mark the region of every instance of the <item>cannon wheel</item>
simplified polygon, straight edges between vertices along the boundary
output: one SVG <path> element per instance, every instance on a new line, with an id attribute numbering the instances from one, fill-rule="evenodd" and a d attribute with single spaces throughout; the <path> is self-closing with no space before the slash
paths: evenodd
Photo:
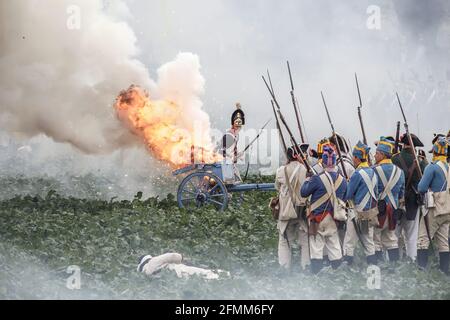
<path id="1" fill-rule="evenodd" d="M 178 188 L 177 197 L 178 204 L 180 208 L 187 208 L 189 209 L 203 207 L 213 207 L 220 211 L 224 210 L 227 206 L 229 196 L 226 188 L 223 182 L 220 178 L 213 174 L 208 172 L 195 172 L 185 177 Z"/>

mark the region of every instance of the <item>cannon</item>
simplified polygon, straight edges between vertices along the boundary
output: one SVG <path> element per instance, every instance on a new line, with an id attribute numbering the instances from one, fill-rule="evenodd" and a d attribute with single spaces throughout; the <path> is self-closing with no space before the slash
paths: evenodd
<path id="1" fill-rule="evenodd" d="M 263 191 L 275 191 L 274 183 L 257 183 L 247 184 L 243 183 L 235 173 L 235 166 L 231 163 L 220 162 L 209 164 L 202 163 L 189 165 L 177 170 L 173 171 L 173 175 L 188 174 L 181 182 L 178 188 L 177 195 L 177 200 L 179 208 L 188 208 L 213 207 L 220 211 L 226 209 L 231 197 L 231 192 L 243 192 L 256 190 Z"/>

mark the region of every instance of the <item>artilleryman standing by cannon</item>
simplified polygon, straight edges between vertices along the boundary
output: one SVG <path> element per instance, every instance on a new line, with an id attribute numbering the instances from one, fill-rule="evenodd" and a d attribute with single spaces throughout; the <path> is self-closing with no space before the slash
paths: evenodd
<path id="1" fill-rule="evenodd" d="M 222 138 L 218 147 L 220 153 L 223 157 L 224 163 L 229 164 L 233 164 L 234 173 L 234 177 L 236 181 L 242 181 L 239 171 L 236 166 L 237 163 L 242 154 L 241 152 L 238 152 L 239 133 L 245 123 L 245 115 L 241 107 L 241 105 L 238 101 L 236 104 L 236 110 L 232 113 L 231 120 L 231 128 L 226 131 Z"/>

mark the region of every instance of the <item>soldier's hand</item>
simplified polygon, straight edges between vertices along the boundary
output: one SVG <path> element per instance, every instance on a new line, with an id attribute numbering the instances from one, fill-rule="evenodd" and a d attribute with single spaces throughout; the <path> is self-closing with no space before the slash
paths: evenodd
<path id="1" fill-rule="evenodd" d="M 399 208 L 405 208 L 405 199 L 404 197 L 400 199 L 399 200 Z"/>
<path id="2" fill-rule="evenodd" d="M 236 156 L 237 161 L 238 160 L 242 160 L 244 157 L 244 152 L 238 152 Z"/>

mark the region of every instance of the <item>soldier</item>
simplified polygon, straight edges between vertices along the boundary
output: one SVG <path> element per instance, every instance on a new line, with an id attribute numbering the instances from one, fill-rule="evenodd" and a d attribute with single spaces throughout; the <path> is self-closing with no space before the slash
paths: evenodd
<path id="1" fill-rule="evenodd" d="M 377 259 L 382 260 L 382 250 L 386 248 L 391 262 L 397 261 L 399 258 L 398 239 L 395 233 L 395 229 L 399 212 L 399 204 L 404 196 L 405 180 L 403 171 L 392 163 L 391 159 L 395 143 L 393 139 L 381 137 L 377 145 L 375 157 L 376 165 L 374 168 L 378 181 L 378 218 L 379 226 L 374 229 L 374 239 Z"/>
<path id="2" fill-rule="evenodd" d="M 306 219 L 306 199 L 299 197 L 300 189 L 306 178 L 307 171 L 305 166 L 297 156 L 293 146 L 287 149 L 287 164 L 277 169 L 275 183 L 275 187 L 279 193 L 279 201 L 280 211 L 277 226 L 279 233 L 278 251 L 279 265 L 289 270 L 291 269 L 291 264 L 292 244 L 297 240 L 300 246 L 301 252 L 301 263 L 303 270 L 310 263 L 309 248 L 308 243 Z M 309 145 L 301 145 L 302 151 L 306 152 Z"/>
<path id="3" fill-rule="evenodd" d="M 313 163 L 313 170 L 318 174 L 322 173 L 324 172 L 324 168 L 322 164 L 322 159 L 323 151 L 325 146 L 330 146 L 330 142 L 328 138 L 323 138 L 318 142 L 317 149 L 317 155 L 318 159 L 314 165 Z M 323 259 L 324 265 L 329 265 L 329 261 L 326 246 L 323 251 Z M 339 224 L 342 225 L 342 223 Z"/>
<path id="4" fill-rule="evenodd" d="M 402 169 L 406 180 L 405 193 L 405 200 L 406 214 L 403 215 L 400 220 L 397 229 L 397 236 L 400 237 L 403 233 L 407 256 L 412 260 L 415 260 L 417 255 L 417 244 L 419 220 L 419 212 L 423 203 L 423 199 L 418 192 L 417 188 L 420 178 L 414 159 L 415 147 L 422 147 L 424 146 L 417 136 L 411 134 L 414 146 L 410 146 L 409 139 L 405 133 L 401 138 L 403 148 L 401 152 L 392 157 L 392 162 Z M 420 163 L 420 167 L 421 173 L 426 168 L 426 161 L 421 160 Z"/>
<path id="5" fill-rule="evenodd" d="M 151 276 L 157 273 L 163 269 L 171 270 L 174 271 L 179 278 L 192 276 L 195 275 L 201 276 L 209 280 L 215 279 L 219 279 L 221 274 L 223 273 L 230 277 L 230 273 L 222 270 L 213 270 L 195 267 L 186 265 L 182 263 L 184 258 L 181 254 L 177 253 L 167 253 L 157 256 L 148 255 L 140 256 L 138 264 L 137 271 L 145 274 Z"/>
<path id="6" fill-rule="evenodd" d="M 322 173 L 324 170 L 322 164 L 322 160 L 323 150 L 324 146 L 329 145 L 330 145 L 330 141 L 326 138 L 324 138 L 318 142 L 316 153 L 317 155 L 317 159 L 316 163 L 313 164 L 313 168 L 317 174 Z"/>
<path id="7" fill-rule="evenodd" d="M 330 143 L 334 148 L 336 151 L 338 146 L 339 146 L 342 155 L 342 159 L 338 158 L 337 161 L 337 167 L 340 173 L 343 174 L 341 166 L 341 162 L 343 162 L 345 167 L 346 172 L 348 177 L 347 177 L 349 180 L 355 171 L 355 167 L 354 164 L 349 155 L 350 151 L 350 149 L 344 137 L 340 135 L 336 134 L 336 140 L 333 135 L 328 139 Z"/>
<path id="8" fill-rule="evenodd" d="M 301 189 L 300 195 L 304 198 L 311 197 L 311 204 L 308 215 L 309 224 L 308 229 L 311 258 L 311 269 L 312 273 L 317 274 L 321 269 L 323 265 L 323 251 L 326 247 L 331 266 L 335 269 L 341 264 L 342 256 L 342 249 L 340 243 L 335 220 L 345 209 L 342 203 L 345 196 L 347 185 L 346 181 L 341 174 L 338 173 L 336 166 L 336 154 L 334 150 L 331 146 L 325 146 L 323 151 L 322 160 L 322 164 L 325 170 L 323 173 L 307 178 Z"/>
<path id="9" fill-rule="evenodd" d="M 450 163 L 450 147 L 448 148 L 447 157 L 447 162 Z M 448 144 L 450 145 L 450 130 L 449 130 L 446 137 L 447 139 Z"/>
<path id="10" fill-rule="evenodd" d="M 376 264 L 377 260 L 375 253 L 375 248 L 373 236 L 374 232 L 374 227 L 378 227 L 377 213 L 377 202 L 378 194 L 377 177 L 373 169 L 369 167 L 368 160 L 370 148 L 366 145 L 359 141 L 353 150 L 353 162 L 357 167 L 355 172 L 350 179 L 347 187 L 346 200 L 354 202 L 356 214 L 356 226 L 359 230 L 361 240 L 364 245 L 364 249 L 368 264 Z M 344 242 L 344 259 L 350 266 L 353 262 L 354 250 L 358 239 L 353 222 L 348 221 Z"/>
<path id="11" fill-rule="evenodd" d="M 229 164 L 233 164 L 234 178 L 233 180 L 241 181 L 240 173 L 236 166 L 236 164 L 241 155 L 238 152 L 237 147 L 239 139 L 239 133 L 245 123 L 245 115 L 241 108 L 239 101 L 236 105 L 236 110 L 232 113 L 231 120 L 231 128 L 226 131 L 218 148 L 221 152 L 225 163 Z"/>
<path id="12" fill-rule="evenodd" d="M 429 238 L 435 237 L 438 246 L 439 254 L 440 270 L 448 275 L 449 273 L 449 250 L 448 235 L 450 223 L 450 191 L 449 187 L 450 177 L 450 170 L 449 165 L 446 161 L 447 159 L 448 143 L 445 137 L 441 136 L 437 136 L 433 141 L 433 160 L 431 164 L 426 167 L 422 178 L 419 183 L 418 190 L 422 195 L 431 190 L 434 203 L 427 203 L 428 214 L 420 221 L 418 245 L 418 255 L 417 259 L 419 267 L 425 269 L 428 261 L 428 250 L 430 242 Z M 428 231 L 425 218 L 426 219 L 428 217 Z"/>
<path id="13" fill-rule="evenodd" d="M 329 139 L 330 143 L 336 151 L 338 146 L 339 146 L 342 156 L 341 160 L 338 156 L 337 162 L 337 166 L 338 172 L 348 179 L 347 183 L 351 178 L 355 171 L 354 164 L 349 155 L 350 151 L 349 147 L 344 137 L 340 135 L 336 134 L 336 140 L 334 136 L 332 136 Z M 338 224 L 338 232 L 341 242 L 345 242 L 345 236 L 346 230 L 349 224 L 353 224 L 354 223 L 350 220 L 346 221 L 340 221 Z M 348 210 L 350 218 L 355 216 L 354 209 L 349 207 Z M 343 165 L 345 169 L 345 174 L 342 166 Z"/>

